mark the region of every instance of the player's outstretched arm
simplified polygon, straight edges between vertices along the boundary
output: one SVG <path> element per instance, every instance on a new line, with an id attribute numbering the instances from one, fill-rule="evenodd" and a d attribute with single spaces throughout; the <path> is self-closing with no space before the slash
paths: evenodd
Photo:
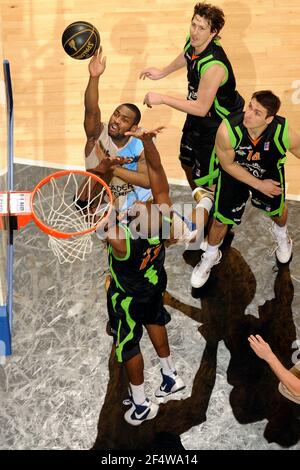
<path id="1" fill-rule="evenodd" d="M 165 77 L 170 74 L 181 68 L 185 67 L 186 65 L 186 60 L 184 56 L 184 53 L 182 52 L 168 65 L 165 67 L 161 69 L 154 67 L 148 67 L 144 69 L 140 72 L 140 74 L 139 78 L 144 80 L 146 78 L 153 80 L 158 80 Z"/>
<path id="2" fill-rule="evenodd" d="M 200 81 L 197 93 L 197 99 L 177 98 L 154 92 L 149 92 L 145 95 L 143 103 L 150 107 L 163 104 L 182 112 L 197 116 L 205 117 L 212 105 L 222 81 L 224 80 L 225 72 L 223 67 L 219 65 L 214 65 L 205 72 Z"/>
<path id="3" fill-rule="evenodd" d="M 102 57 L 102 49 L 100 48 L 94 54 L 89 63 L 89 71 L 90 75 L 87 87 L 85 91 L 84 102 L 85 113 L 84 118 L 84 127 L 87 139 L 85 150 L 86 158 L 91 152 L 94 145 L 94 140 L 99 138 L 102 129 L 101 116 L 101 112 L 99 106 L 99 79 L 105 70 L 106 66 L 106 57 Z"/>
<path id="4" fill-rule="evenodd" d="M 161 161 L 160 155 L 152 139 L 157 136 L 165 127 L 159 127 L 153 130 L 149 131 L 138 129 L 134 132 L 129 131 L 124 134 L 133 136 L 142 140 L 144 147 L 144 151 L 149 175 L 150 185 L 152 191 L 154 204 L 167 204 L 171 207 L 171 200 L 169 196 L 169 184 L 163 167 Z"/>

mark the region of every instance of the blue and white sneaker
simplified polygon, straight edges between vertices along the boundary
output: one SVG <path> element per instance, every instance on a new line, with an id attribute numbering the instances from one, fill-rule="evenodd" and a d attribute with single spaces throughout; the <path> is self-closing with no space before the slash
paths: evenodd
<path id="1" fill-rule="evenodd" d="M 160 406 L 153 402 L 147 398 L 143 403 L 139 405 L 134 403 L 132 399 L 126 403 L 122 402 L 125 404 L 131 404 L 131 408 L 124 413 L 124 418 L 130 425 L 137 426 L 141 424 L 145 421 L 155 418 L 157 414 Z"/>
<path id="2" fill-rule="evenodd" d="M 162 382 L 160 386 L 156 391 L 155 394 L 156 397 L 165 397 L 171 394 L 179 391 L 184 389 L 186 386 L 181 378 L 181 377 L 178 376 L 177 372 L 175 372 L 171 375 L 164 375 L 161 368 Z"/>

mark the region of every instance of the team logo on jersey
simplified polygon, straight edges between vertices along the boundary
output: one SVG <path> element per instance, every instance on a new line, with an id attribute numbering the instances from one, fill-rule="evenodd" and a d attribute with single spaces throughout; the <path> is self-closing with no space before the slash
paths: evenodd
<path id="1" fill-rule="evenodd" d="M 251 163 L 243 162 L 239 162 L 240 165 L 247 168 L 250 173 L 254 176 L 261 179 L 263 176 L 266 170 L 262 168 L 261 168 L 259 164 L 255 162 Z"/>
<path id="2" fill-rule="evenodd" d="M 239 149 L 242 150 L 252 150 L 252 146 L 250 145 L 246 146 L 240 146 Z"/>
<path id="3" fill-rule="evenodd" d="M 114 197 L 117 198 L 125 195 L 134 190 L 133 186 L 129 183 L 125 183 L 123 184 L 110 184 L 110 188 Z"/>
<path id="4" fill-rule="evenodd" d="M 269 151 L 270 146 L 270 142 L 265 142 L 264 145 L 264 151 Z"/>

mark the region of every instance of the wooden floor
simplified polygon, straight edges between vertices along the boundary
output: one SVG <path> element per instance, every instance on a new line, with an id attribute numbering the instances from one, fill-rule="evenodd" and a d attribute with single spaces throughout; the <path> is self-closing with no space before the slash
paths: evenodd
<path id="1" fill-rule="evenodd" d="M 18 159 L 36 164 L 58 166 L 75 166 L 83 164 L 83 150 L 85 139 L 83 128 L 83 95 L 88 77 L 88 61 L 78 61 L 67 57 L 61 45 L 61 35 L 67 24 L 77 20 L 85 20 L 94 24 L 100 31 L 103 49 L 107 57 L 107 69 L 101 80 L 100 87 L 101 104 L 104 120 L 108 119 L 115 106 L 123 101 L 133 101 L 143 109 L 143 127 L 163 125 L 168 127 L 158 142 L 168 176 L 174 179 L 185 179 L 177 160 L 178 149 L 184 114 L 164 106 L 148 110 L 142 104 L 144 94 L 150 90 L 184 97 L 186 90 L 186 77 L 184 69 L 160 81 L 142 81 L 138 79 L 139 71 L 147 65 L 163 66 L 169 63 L 182 49 L 189 25 L 195 1 L 154 0 L 150 2 L 113 0 L 109 2 L 102 0 L 51 0 L 46 3 L 42 0 L 1 0 L 2 45 L 4 50 L 4 57 L 10 60 L 12 72 L 15 101 L 15 154 Z M 281 114 L 289 118 L 292 127 L 300 131 L 300 64 L 299 60 L 300 42 L 300 0 L 277 0 L 227 1 L 216 2 L 226 13 L 226 24 L 222 32 L 222 43 L 230 58 L 235 70 L 239 90 L 248 101 L 252 92 L 259 89 L 271 89 L 282 98 Z M 299 199 L 300 161 L 290 155 L 287 165 L 288 193 Z"/>

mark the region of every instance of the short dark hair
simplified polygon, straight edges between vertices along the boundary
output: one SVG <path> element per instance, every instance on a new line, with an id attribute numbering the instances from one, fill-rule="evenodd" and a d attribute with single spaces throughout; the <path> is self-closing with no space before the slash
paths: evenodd
<path id="1" fill-rule="evenodd" d="M 141 113 L 139 109 L 135 104 L 129 103 L 124 103 L 120 105 L 123 106 L 125 106 L 131 110 L 135 115 L 135 117 L 133 125 L 138 125 L 141 119 Z"/>
<path id="2" fill-rule="evenodd" d="M 194 9 L 194 13 L 192 19 L 197 15 L 198 15 L 206 19 L 210 26 L 212 32 L 216 32 L 217 38 L 219 33 L 223 27 L 225 23 L 225 18 L 223 10 L 210 4 L 202 3 L 200 2 L 195 5 Z"/>
<path id="3" fill-rule="evenodd" d="M 270 90 L 262 90 L 256 92 L 252 95 L 251 99 L 255 98 L 257 102 L 267 110 L 267 117 L 276 115 L 281 105 L 281 102 L 278 96 L 277 96 Z"/>

